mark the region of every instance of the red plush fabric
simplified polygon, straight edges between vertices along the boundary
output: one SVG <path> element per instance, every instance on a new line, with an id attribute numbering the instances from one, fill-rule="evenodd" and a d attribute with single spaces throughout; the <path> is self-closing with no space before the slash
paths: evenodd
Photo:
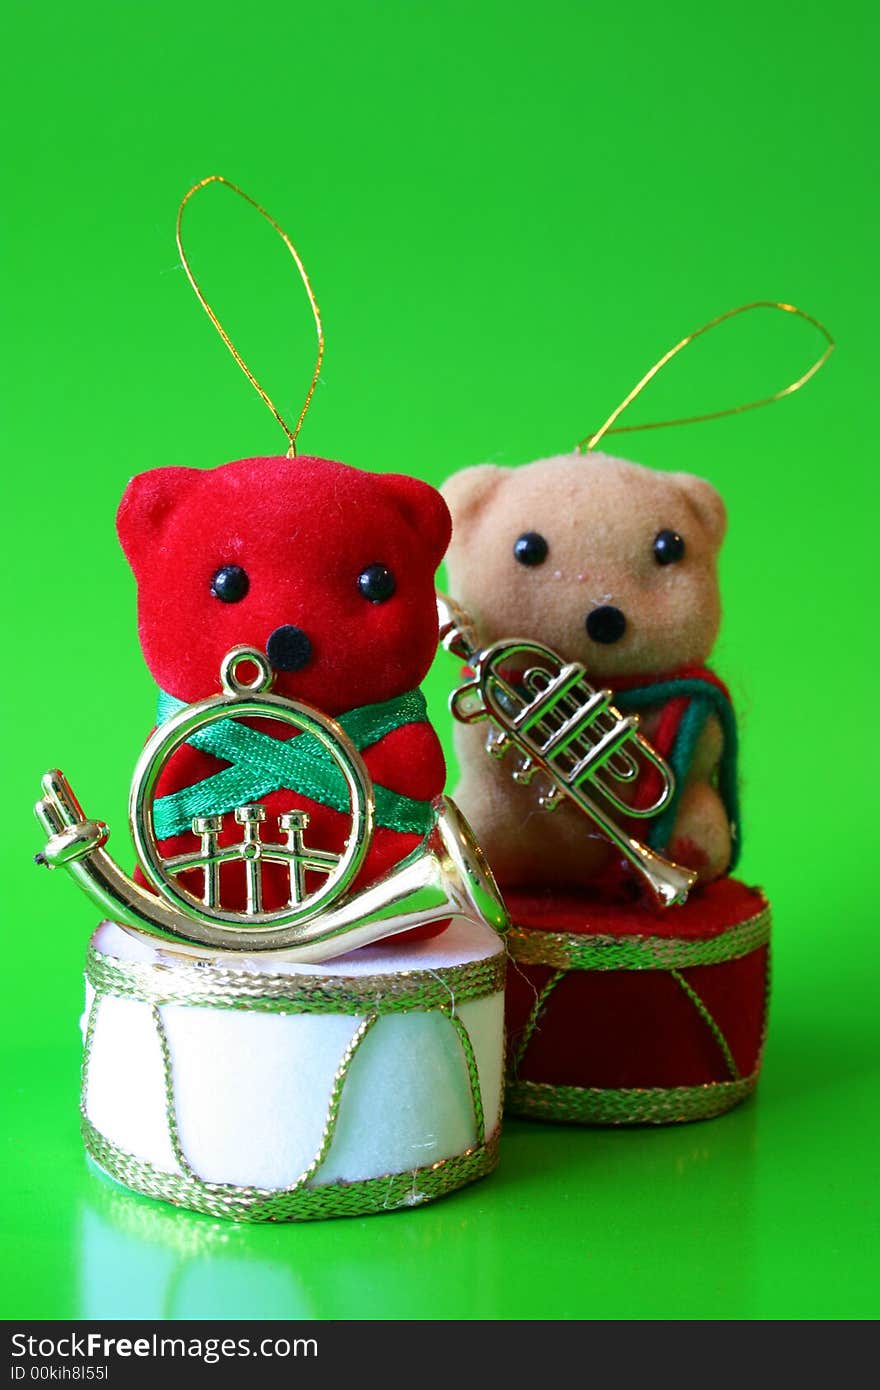
<path id="1" fill-rule="evenodd" d="M 707 1025 L 675 979 L 667 971 L 570 971 L 551 993 L 519 1070 L 519 1079 L 562 1085 L 611 1088 L 692 1086 L 731 1079 L 720 1050 Z M 766 905 L 762 893 L 734 880 L 724 878 L 695 892 L 684 906 L 648 915 L 640 908 L 587 901 L 573 893 L 562 895 L 509 893 L 506 901 L 514 924 L 542 930 L 617 936 L 651 935 L 663 938 L 708 939 L 758 913 Z M 680 972 L 702 1000 L 723 1033 L 742 1076 L 750 1074 L 757 1064 L 764 1024 L 767 962 L 766 946 L 734 960 Z M 508 972 L 507 1019 L 512 1048 L 533 1007 L 535 996 L 554 971 L 545 966 L 518 965 Z"/>
<path id="2" fill-rule="evenodd" d="M 117 517 L 118 535 L 137 579 L 140 641 L 148 667 L 162 690 L 188 703 L 218 691 L 220 661 L 232 646 L 243 643 L 264 650 L 270 634 L 281 625 L 294 625 L 308 634 L 313 657 L 302 670 L 277 674 L 274 690 L 333 714 L 389 698 L 420 685 L 438 645 L 434 576 L 449 540 L 452 522 L 439 492 L 426 484 L 404 476 L 372 474 L 320 458 L 277 458 L 242 459 L 211 470 L 162 468 L 134 477 L 125 491 Z M 397 590 L 387 602 L 371 604 L 358 590 L 358 575 L 374 563 L 387 566 L 395 576 Z M 248 593 L 240 602 L 223 603 L 211 594 L 211 579 L 222 566 L 241 565 L 249 577 Z"/>
<path id="3" fill-rule="evenodd" d="M 307 634 L 312 654 L 299 671 L 276 671 L 273 690 L 333 715 L 400 695 L 418 686 L 429 668 L 437 644 L 434 574 L 449 541 L 451 523 L 446 506 L 436 489 L 409 477 L 366 473 L 326 459 L 281 457 L 240 460 L 209 471 L 166 467 L 133 478 L 123 496 L 117 520 L 119 537 L 137 580 L 140 641 L 149 669 L 162 690 L 188 703 L 219 692 L 219 666 L 228 649 L 242 643 L 265 651 L 271 633 L 289 624 Z M 427 801 L 444 790 L 445 766 L 438 738 L 428 723 L 397 728 L 363 753 L 373 780 L 410 797 Z M 294 805 L 311 812 L 308 843 L 339 852 L 349 821 L 339 813 L 282 789 L 263 798 L 270 818 Z M 417 845 L 419 837 L 379 827 L 356 885 L 362 887 L 383 874 Z M 222 762 L 184 746 L 165 769 L 155 795 L 162 796 L 219 771 Z M 383 565 L 394 575 L 394 594 L 384 602 L 372 603 L 358 589 L 358 576 L 371 565 Z M 248 591 L 238 602 L 223 602 L 212 593 L 212 579 L 220 568 L 235 565 L 247 571 Z M 264 905 L 269 911 L 286 901 L 285 870 L 267 865 Z M 165 855 L 195 848 L 195 837 L 186 833 L 162 844 Z M 224 907 L 244 906 L 243 865 L 236 900 L 224 881 Z M 221 842 L 241 836 L 231 817 Z M 263 731 L 288 735 L 290 730 L 261 723 Z M 406 936 L 433 934 L 430 928 Z"/>
<path id="4" fill-rule="evenodd" d="M 512 889 L 504 894 L 511 920 L 517 925 L 540 930 L 590 935 L 634 936 L 647 935 L 670 938 L 704 939 L 717 935 L 732 925 L 754 916 L 761 911 L 766 901 L 762 891 L 732 878 L 722 878 L 708 885 L 698 885 L 690 894 L 685 905 L 668 908 L 646 904 L 640 899 L 637 904 L 610 903 L 600 899 L 592 900 L 585 891 L 548 889 L 532 892 Z"/>

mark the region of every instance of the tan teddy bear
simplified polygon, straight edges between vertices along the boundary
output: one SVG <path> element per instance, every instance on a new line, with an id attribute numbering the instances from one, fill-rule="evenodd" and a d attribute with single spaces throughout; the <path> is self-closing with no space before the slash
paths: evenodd
<path id="1" fill-rule="evenodd" d="M 703 480 L 683 473 L 661 473 L 604 454 L 565 454 L 512 469 L 482 464 L 451 476 L 442 490 L 453 516 L 453 541 L 447 556 L 450 595 L 470 614 L 483 644 L 514 637 L 536 640 L 585 666 L 591 684 L 612 687 L 620 709 L 640 711 L 642 731 L 674 766 L 678 781 L 676 801 L 650 836 L 644 827 L 635 833 L 709 881 L 730 868 L 736 839 L 735 726 L 724 686 L 705 667 L 720 625 L 717 555 L 725 532 L 725 510 L 719 494 Z M 513 754 L 500 761 L 486 755 L 486 723 L 456 727 L 456 746 L 463 777 L 455 797 L 471 822 L 503 887 L 584 886 L 616 875 L 617 857 L 583 814 L 566 800 L 552 816 L 539 808 L 535 786 L 518 785 L 511 776 Z"/>

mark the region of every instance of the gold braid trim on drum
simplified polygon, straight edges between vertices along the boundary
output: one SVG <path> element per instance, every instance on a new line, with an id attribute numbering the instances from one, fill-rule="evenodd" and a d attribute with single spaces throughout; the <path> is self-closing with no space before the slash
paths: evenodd
<path id="1" fill-rule="evenodd" d="M 89 945 L 84 974 L 96 991 L 159 1006 L 169 1004 L 235 1009 L 276 1014 L 384 1014 L 434 1010 L 497 993 L 504 989 L 506 958 L 504 954 L 459 965 L 375 975 L 275 974 L 238 969 L 175 958 L 174 963 L 131 961 L 105 955 Z"/>
<path id="2" fill-rule="evenodd" d="M 81 1123 L 86 1152 L 109 1176 L 137 1192 L 201 1212 L 240 1221 L 288 1221 L 361 1214 L 421 1204 L 452 1191 L 490 1172 L 497 1163 L 499 1129 L 487 1141 L 480 1077 L 472 1041 L 455 1005 L 501 991 L 504 985 L 505 956 L 431 971 L 410 971 L 391 976 L 350 977 L 265 975 L 208 966 L 132 962 L 104 956 L 90 945 L 85 974 L 95 990 L 86 1027 L 81 1075 Z M 173 1065 L 160 1006 L 163 1002 L 291 1014 L 332 1013 L 360 1018 L 333 1078 L 320 1143 L 310 1163 L 288 1187 L 273 1189 L 205 1181 L 192 1168 L 181 1141 L 177 1117 Z M 356 1181 L 335 1181 L 322 1185 L 316 1180 L 334 1139 L 345 1083 L 357 1051 L 382 1014 L 415 1010 L 440 1012 L 449 1022 L 461 1050 L 472 1104 L 476 1142 L 467 1151 L 419 1168 Z M 87 1114 L 89 1066 L 101 1000 L 109 995 L 147 1002 L 163 1063 L 166 1130 L 179 1173 L 165 1171 L 117 1146 L 97 1129 Z"/>
<path id="3" fill-rule="evenodd" d="M 769 905 L 754 916 L 708 939 L 664 938 L 656 936 L 640 936 L 582 935 L 512 926 L 506 937 L 511 957 L 522 964 L 540 964 L 559 969 L 605 970 L 683 969 L 719 963 L 746 955 L 766 944 L 770 940 L 771 914 Z"/>
<path id="4" fill-rule="evenodd" d="M 762 1029 L 755 1068 L 745 1078 L 740 1074 L 724 1033 L 693 986 L 674 968 L 675 958 L 646 967 L 665 968 L 686 995 L 714 1038 L 731 1080 L 692 1086 L 635 1088 L 582 1087 L 518 1079 L 519 1070 L 551 996 L 570 969 L 592 968 L 581 964 L 556 969 L 537 993 L 532 1009 L 510 1057 L 504 1102 L 505 1113 L 531 1119 L 591 1125 L 663 1124 L 707 1119 L 721 1114 L 747 1098 L 756 1087 L 761 1070 L 766 1039 L 771 981 L 771 960 L 768 952 L 765 970 Z M 712 959 L 687 957 L 687 965 L 719 964 L 770 942 L 770 910 L 768 905 L 759 915 L 707 942 L 676 941 L 662 944 L 678 946 L 712 946 L 726 939 L 729 945 L 749 928 L 756 938 L 747 949 L 734 949 L 730 954 Z M 552 934 L 514 929 L 530 939 Z M 641 944 L 655 944 L 655 938 L 634 938 Z M 541 964 L 550 964 L 549 953 L 539 958 Z M 512 954 L 517 960 L 525 959 L 514 947 Z M 622 944 L 619 938 L 598 938 Z M 619 965 L 604 968 L 645 968 Z"/>
<path id="5" fill-rule="evenodd" d="M 110 1177 L 141 1194 L 204 1213 L 237 1221 L 276 1222 L 359 1215 L 416 1206 L 447 1194 L 491 1172 L 498 1160 L 498 1131 L 484 1144 L 419 1169 L 356 1181 L 277 1190 L 205 1182 L 194 1176 L 169 1173 L 118 1148 L 84 1118 L 82 1127 L 85 1146 L 90 1157 Z"/>
<path id="6" fill-rule="evenodd" d="M 526 1081 L 508 1083 L 506 1102 L 507 1113 L 535 1119 L 591 1125 L 663 1124 L 707 1119 L 722 1113 L 746 1098 L 756 1087 L 761 1064 L 747 1077 L 732 1081 L 685 1087 L 612 1089 L 556 1085 Z"/>

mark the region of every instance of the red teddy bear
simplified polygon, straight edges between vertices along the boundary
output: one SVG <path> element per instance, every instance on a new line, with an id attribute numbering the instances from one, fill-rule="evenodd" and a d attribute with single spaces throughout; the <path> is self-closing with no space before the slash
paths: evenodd
<path id="1" fill-rule="evenodd" d="M 325 459 L 272 457 L 235 461 L 209 471 L 164 467 L 135 477 L 126 488 L 117 517 L 119 538 L 137 580 L 139 634 L 145 660 L 161 691 L 160 720 L 178 706 L 219 693 L 220 661 L 233 646 L 245 644 L 266 653 L 274 672 L 273 693 L 302 701 L 358 730 L 356 740 L 376 788 L 376 830 L 355 886 L 360 888 L 384 874 L 419 844 L 432 825 L 431 799 L 444 790 L 445 761 L 418 687 L 428 670 L 438 644 L 434 576 L 451 536 L 450 513 L 437 490 L 407 476 L 371 474 Z M 163 856 L 197 849 L 191 818 L 230 763 L 213 752 L 186 743 L 172 758 L 157 784 L 154 817 Z M 291 786 L 278 786 L 257 797 L 273 826 L 278 815 L 296 807 L 309 813 L 308 842 L 313 847 L 341 853 L 350 824 L 347 815 Z M 281 866 L 264 866 L 263 908 L 272 911 L 286 903 L 290 877 Z M 231 805 L 212 805 L 212 812 L 225 814 L 221 845 L 242 837 L 231 811 L 241 802 L 233 796 Z M 228 865 L 230 874 L 241 868 L 240 882 L 224 886 L 224 906 L 244 906 L 244 865 Z M 290 727 L 279 723 L 268 731 L 277 738 L 290 738 Z M 434 934 L 436 926 L 406 936 Z"/>

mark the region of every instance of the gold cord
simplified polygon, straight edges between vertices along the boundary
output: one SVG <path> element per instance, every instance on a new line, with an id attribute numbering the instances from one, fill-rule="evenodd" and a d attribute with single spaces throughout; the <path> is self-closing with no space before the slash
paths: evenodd
<path id="1" fill-rule="evenodd" d="M 798 391 L 821 369 L 834 350 L 835 342 L 831 335 L 820 321 L 808 313 L 792 305 L 774 301 L 756 301 L 728 310 L 689 334 L 668 351 L 655 363 L 611 414 L 599 430 L 580 440 L 575 447 L 577 451 L 590 452 L 606 434 L 628 433 L 708 421 L 730 416 L 771 404 Z M 764 398 L 700 415 L 627 426 L 616 426 L 615 422 L 668 362 L 697 338 L 732 317 L 758 308 L 768 308 L 796 315 L 813 325 L 827 341 L 828 346 L 808 370 L 792 383 Z"/>
<path id="2" fill-rule="evenodd" d="M 182 264 L 197 298 L 237 363 L 286 434 L 289 442 L 287 457 L 296 457 L 296 441 L 313 396 L 320 373 L 324 351 L 324 337 L 319 308 L 305 268 L 295 246 L 281 227 L 267 211 L 239 187 L 221 175 L 215 174 L 205 178 L 190 188 L 181 201 L 178 211 L 176 229 L 177 244 Z M 184 250 L 182 236 L 182 224 L 184 209 L 193 195 L 211 183 L 219 183 L 237 194 L 249 204 L 269 223 L 285 244 L 295 262 L 307 294 L 316 325 L 318 346 L 316 363 L 309 388 L 295 427 L 291 430 L 266 392 L 243 360 L 203 293 L 191 269 Z"/>

